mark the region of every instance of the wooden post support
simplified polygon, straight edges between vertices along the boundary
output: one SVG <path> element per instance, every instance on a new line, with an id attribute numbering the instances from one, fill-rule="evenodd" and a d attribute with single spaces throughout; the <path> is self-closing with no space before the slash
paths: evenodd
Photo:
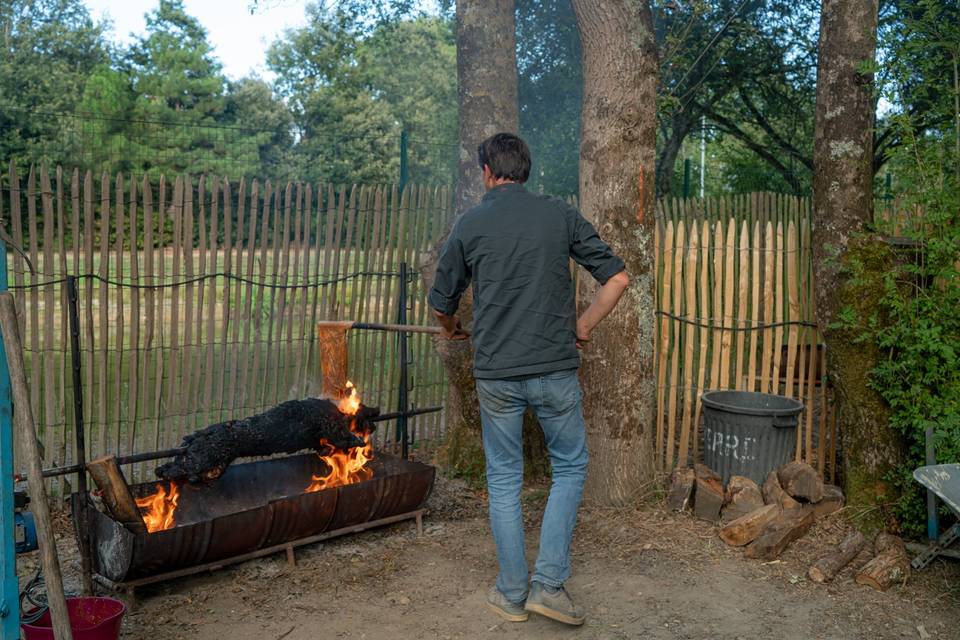
<path id="1" fill-rule="evenodd" d="M 13 417 L 21 436 L 21 444 L 27 459 L 28 477 L 32 479 L 27 485 L 31 500 L 31 509 L 35 518 L 38 537 L 40 544 L 41 560 L 46 586 L 55 640 L 73 640 L 72 632 L 64 593 L 58 556 L 44 482 L 42 478 L 42 465 L 27 384 L 14 300 L 8 291 L 0 292 L 0 326 L 9 369 L 14 410 Z"/>
<path id="2" fill-rule="evenodd" d="M 142 516 L 128 485 L 113 455 L 108 455 L 92 461 L 87 464 L 87 470 L 101 491 L 104 504 L 114 519 L 134 533 L 143 533 L 147 532 Z"/>
<path id="3" fill-rule="evenodd" d="M 347 332 L 352 326 L 353 322 L 322 322 L 317 324 L 317 333 L 320 351 L 320 361 L 322 380 L 321 396 L 336 400 L 343 397 L 346 389 L 348 365 Z"/>
<path id="4" fill-rule="evenodd" d="M 818 559 L 808 570 L 808 576 L 813 582 L 822 583 L 831 580 L 848 564 L 854 559 L 866 543 L 865 537 L 858 531 L 854 531 L 843 540 L 836 550 Z"/>

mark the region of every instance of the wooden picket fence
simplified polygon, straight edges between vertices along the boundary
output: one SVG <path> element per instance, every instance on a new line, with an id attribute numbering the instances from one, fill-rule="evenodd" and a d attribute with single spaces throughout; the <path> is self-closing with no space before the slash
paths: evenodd
<path id="1" fill-rule="evenodd" d="M 816 331 L 811 255 L 811 232 L 809 199 L 768 193 L 755 193 L 738 196 L 705 199 L 670 199 L 658 203 L 657 254 L 657 399 L 656 445 L 662 470 L 700 459 L 701 394 L 708 389 L 731 389 L 778 393 L 800 399 L 805 406 L 797 432 L 795 459 L 809 462 L 830 480 L 836 478 L 837 436 L 831 393 L 826 382 L 824 351 Z"/>
<path id="2" fill-rule="evenodd" d="M 31 168 L 25 182 L 12 164 L 0 180 L 0 218 L 9 219 L 13 241 L 22 247 L 37 270 L 32 274 L 21 255 L 9 253 L 10 282 L 16 297 L 34 410 L 47 467 L 74 463 L 74 405 L 65 277 L 78 276 L 83 408 L 88 460 L 107 453 L 125 454 L 177 446 L 182 436 L 206 425 L 253 414 L 286 400 L 318 392 L 319 366 L 314 326 L 319 319 L 394 322 L 398 314 L 399 263 L 408 262 L 413 273 L 422 253 L 439 239 L 451 217 L 451 199 L 447 188 L 379 186 L 340 187 L 182 176 L 153 182 L 117 176 Z M 350 331 L 350 373 L 364 401 L 390 411 L 397 407 L 398 364 L 396 334 Z M 411 406 L 443 405 L 445 387 L 440 364 L 426 335 L 410 337 Z M 418 447 L 440 437 L 443 415 L 431 414 L 411 418 L 410 427 Z M 408 282 L 408 322 L 428 323 L 425 295 L 418 277 Z M 395 447 L 393 425 L 378 429 L 378 447 Z M 151 463 L 127 469 L 134 481 L 151 479 Z"/>

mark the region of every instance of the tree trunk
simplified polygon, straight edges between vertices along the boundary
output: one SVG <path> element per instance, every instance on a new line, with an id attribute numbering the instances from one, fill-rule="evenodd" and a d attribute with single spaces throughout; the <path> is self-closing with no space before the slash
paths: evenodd
<path id="1" fill-rule="evenodd" d="M 456 5 L 458 96 L 459 106 L 459 163 L 455 205 L 458 214 L 477 204 L 483 195 L 481 172 L 477 162 L 477 146 L 486 138 L 500 132 L 518 133 L 519 123 L 516 54 L 514 0 L 457 0 Z"/>
<path id="2" fill-rule="evenodd" d="M 480 142 L 498 132 L 517 132 L 519 128 L 514 10 L 514 0 L 458 0 L 456 8 L 459 117 L 459 167 L 455 203 L 457 216 L 479 203 L 483 193 L 482 176 L 477 161 L 477 148 Z M 446 407 L 446 435 L 439 461 L 455 473 L 476 480 L 483 477 L 484 467 L 479 408 L 472 368 L 474 355 L 470 342 L 435 339 L 435 346 L 446 371 L 449 387 Z M 524 422 L 525 471 L 530 475 L 542 475 L 547 465 L 542 433 L 529 411 Z M 445 237 L 424 259 L 419 267 L 427 289 L 432 285 L 440 250 L 445 242 Z M 466 328 L 472 323 L 472 290 L 468 290 L 461 299 L 458 315 Z"/>
<path id="3" fill-rule="evenodd" d="M 655 182 L 657 198 L 659 199 L 673 195 L 673 180 L 677 158 L 691 127 L 691 119 L 685 114 L 679 113 L 672 116 L 668 134 L 656 161 L 656 177 Z"/>
<path id="4" fill-rule="evenodd" d="M 817 318 L 827 346 L 829 375 L 838 395 L 846 495 L 849 505 L 864 505 L 891 500 L 891 489 L 882 476 L 898 462 L 900 441 L 889 425 L 889 409 L 880 396 L 867 386 L 870 371 L 876 366 L 879 354 L 867 345 L 854 342 L 858 332 L 834 325 L 842 310 L 853 310 L 860 319 L 867 319 L 875 310 L 878 298 L 883 292 L 883 276 L 891 267 L 893 258 L 883 242 L 865 232 L 872 215 L 872 169 L 874 110 L 872 65 L 875 58 L 878 14 L 877 0 L 823 0 L 819 41 L 813 187 L 814 231 L 814 262 L 817 287 Z"/>
<path id="5" fill-rule="evenodd" d="M 573 0 L 583 51 L 584 88 L 581 137 L 580 176 L 580 206 L 602 237 L 624 261 L 632 282 L 619 306 L 595 331 L 583 355 L 584 408 L 591 458 L 585 495 L 588 500 L 617 506 L 630 502 L 653 475 L 654 459 L 651 434 L 655 404 L 653 332 L 654 324 L 654 228 L 657 55 L 650 8 L 647 0 Z M 586 273 L 581 272 L 580 300 L 591 300 L 598 286 Z"/>

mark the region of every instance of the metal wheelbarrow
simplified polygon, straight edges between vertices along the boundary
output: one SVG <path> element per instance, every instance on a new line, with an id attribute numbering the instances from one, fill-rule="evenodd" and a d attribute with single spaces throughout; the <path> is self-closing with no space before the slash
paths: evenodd
<path id="1" fill-rule="evenodd" d="M 931 465 L 918 468 L 913 472 L 914 479 L 940 499 L 960 518 L 960 463 Z M 920 551 L 911 562 L 913 569 L 922 569 L 938 556 L 950 557 L 954 559 L 960 559 L 960 550 L 952 550 L 948 548 L 960 537 L 960 521 L 938 536 L 936 534 L 937 529 L 935 501 L 931 499 L 928 505 L 933 507 L 928 514 L 932 534 L 929 545 L 912 544 L 907 546 L 912 550 Z"/>

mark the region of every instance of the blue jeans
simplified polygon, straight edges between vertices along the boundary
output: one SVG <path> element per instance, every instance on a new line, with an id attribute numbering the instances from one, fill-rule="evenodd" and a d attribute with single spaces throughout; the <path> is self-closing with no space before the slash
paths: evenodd
<path id="1" fill-rule="evenodd" d="M 561 587 L 570 575 L 570 546 L 586 475 L 588 457 L 581 401 L 582 397 L 576 370 L 569 370 L 514 380 L 476 380 L 482 423 L 492 533 L 495 540 L 500 570 L 495 586 L 510 600 L 521 604 L 526 598 L 528 587 L 528 569 L 525 556 L 523 525 L 520 500 L 523 478 L 523 451 L 522 428 L 524 411 L 528 405 L 535 411 L 544 434 L 552 469 L 552 484 L 541 527 L 539 553 L 531 580 L 553 587 Z"/>

